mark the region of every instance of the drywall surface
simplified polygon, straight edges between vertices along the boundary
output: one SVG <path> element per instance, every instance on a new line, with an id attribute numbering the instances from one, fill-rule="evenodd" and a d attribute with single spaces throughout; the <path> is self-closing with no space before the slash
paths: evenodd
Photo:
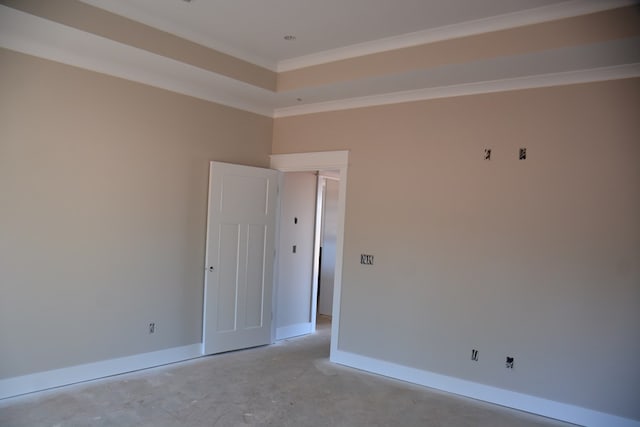
<path id="1" fill-rule="evenodd" d="M 278 264 L 276 327 L 279 328 L 311 322 L 311 307 L 313 252 L 315 217 L 316 191 L 317 178 L 315 174 L 310 172 L 289 172 L 283 174 L 280 192 L 281 201 L 280 222 L 279 230 L 280 234 Z"/>
<path id="2" fill-rule="evenodd" d="M 267 167 L 272 135 L 272 120 L 174 93 L 0 49 L 0 249 L 0 379 L 201 342 L 201 326 L 209 160 L 214 160 Z M 154 335 L 147 332 L 151 321 L 156 325 Z"/>
<path id="3" fill-rule="evenodd" d="M 640 240 L 640 78 L 615 81 L 444 99 L 276 119 L 274 129 L 273 154 L 350 149 L 339 349 L 382 360 L 625 417 L 640 421 L 640 366 L 636 360 L 640 349 Z M 360 265 L 361 253 L 374 254 L 374 266 Z M 504 368 L 506 355 L 516 358 L 514 370 Z M 518 160 L 519 148 L 527 147 L 527 160 Z M 471 349 L 479 349 L 479 361 L 471 361 Z M 484 160 L 484 148 L 492 149 L 492 160 Z"/>
<path id="4" fill-rule="evenodd" d="M 325 179 L 324 197 L 323 204 L 322 235 L 322 256 L 320 268 L 320 279 L 318 301 L 318 313 L 321 314 L 331 316 L 333 307 L 334 280 L 336 257 L 336 248 L 338 221 L 338 211 L 339 181 L 331 179 Z"/>

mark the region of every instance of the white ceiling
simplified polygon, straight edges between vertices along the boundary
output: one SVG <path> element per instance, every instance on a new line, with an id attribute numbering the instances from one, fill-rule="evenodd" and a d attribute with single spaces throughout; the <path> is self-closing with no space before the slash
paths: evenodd
<path id="1" fill-rule="evenodd" d="M 501 16 L 561 3 L 578 3 L 564 0 L 193 0 L 189 2 L 182 0 L 81 0 L 87 3 L 252 62 L 275 69 L 281 61 L 344 47 L 406 34 Z M 294 41 L 286 41 L 283 37 L 289 34 L 297 36 Z M 597 0 L 603 4 L 609 0 Z"/>

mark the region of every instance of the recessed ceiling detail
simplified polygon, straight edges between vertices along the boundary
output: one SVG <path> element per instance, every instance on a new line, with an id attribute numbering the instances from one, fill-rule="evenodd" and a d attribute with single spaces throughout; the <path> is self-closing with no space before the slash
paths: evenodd
<path id="1" fill-rule="evenodd" d="M 305 63 L 319 54 L 332 58 L 340 54 L 355 55 L 362 49 L 368 52 L 400 47 L 396 43 L 423 43 L 430 40 L 420 40 L 435 30 L 436 35 L 444 30 L 447 37 L 465 35 L 540 22 L 633 4 L 633 0 L 371 0 L 233 0 L 212 0 L 193 2 L 187 9 L 175 0 L 81 0 L 84 2 L 190 40 L 275 70 L 288 69 L 297 58 L 305 57 Z M 295 45 L 277 43 L 285 27 L 288 34 L 304 35 L 304 42 L 298 40 Z"/>
<path id="2" fill-rule="evenodd" d="M 550 0 L 487 0 L 482 2 L 457 0 L 399 0 L 392 5 L 402 10 L 389 12 L 389 0 L 325 0 L 277 0 L 270 2 L 273 9 L 286 8 L 287 21 L 278 26 L 263 17 L 259 36 L 247 24 L 265 9 L 263 0 L 192 2 L 187 9 L 176 0 L 84 0 L 132 20 L 71 0 L 68 8 L 103 18 L 112 25 L 122 21 L 128 32 L 114 36 L 99 25 L 93 30 L 88 19 L 79 19 L 80 13 L 71 13 L 65 17 L 62 12 L 18 1 L 7 0 L 0 7 L 0 47 L 135 81 L 270 117 L 278 117 L 368 106 L 510 90 L 635 77 L 640 77 L 640 16 L 635 8 L 615 9 L 633 2 L 623 0 L 575 0 L 566 2 Z M 217 40 L 193 33 L 180 26 L 185 22 L 193 23 L 194 30 L 203 15 L 216 20 L 236 21 L 232 31 L 221 38 L 221 44 L 243 56 L 252 49 L 274 69 L 292 67 L 289 71 L 276 73 L 235 58 L 215 57 L 221 53 L 204 47 L 218 44 Z M 336 11 L 323 24 L 324 39 L 314 40 L 314 22 L 339 2 L 344 11 L 345 22 L 334 23 Z M 209 62 L 192 61 L 180 52 L 196 52 L 212 53 Z M 353 34 L 337 36 L 326 29 L 335 24 L 339 30 L 344 23 L 353 27 Z M 350 21 L 349 14 L 365 1 L 368 7 L 361 17 Z M 404 25 L 395 19 L 408 13 L 409 8 L 421 19 L 408 19 Z M 457 15 L 450 9 L 452 3 L 469 6 Z M 304 32 L 304 40 L 283 44 L 283 38 L 292 40 Z M 238 43 L 228 44 L 234 31 L 240 31 Z M 389 15 L 389 28 L 376 28 L 384 21 Z M 302 53 L 307 56 L 292 58 L 285 52 Z M 429 16 L 423 16 L 425 3 L 431 8 Z M 239 5 L 262 4 L 254 10 Z M 293 31 L 285 35 L 278 29 L 284 27 Z M 173 18 L 163 15 L 169 10 L 176 14 Z M 355 39 L 364 41 L 354 48 Z M 215 58 L 228 60 L 224 65 Z M 171 50 L 163 40 L 170 40 Z"/>

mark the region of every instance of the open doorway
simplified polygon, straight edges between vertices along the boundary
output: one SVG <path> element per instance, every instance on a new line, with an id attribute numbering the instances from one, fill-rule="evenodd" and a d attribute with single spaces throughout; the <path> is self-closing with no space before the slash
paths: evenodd
<path id="1" fill-rule="evenodd" d="M 339 171 L 329 171 L 317 172 L 304 171 L 282 173 L 279 179 L 280 196 L 278 256 L 277 261 L 278 278 L 275 284 L 276 302 L 276 313 L 274 319 L 276 331 L 275 339 L 280 340 L 308 334 L 314 332 L 320 323 L 323 329 L 329 329 L 332 313 L 335 270 L 339 183 Z"/>
<path id="2" fill-rule="evenodd" d="M 271 167 L 282 172 L 311 172 L 329 179 L 337 185 L 338 194 L 337 208 L 334 213 L 335 229 L 335 259 L 333 273 L 333 294 L 330 298 L 331 328 L 331 360 L 336 352 L 340 329 L 340 308 L 344 231 L 344 223 L 346 200 L 346 184 L 348 165 L 348 151 L 335 151 L 331 152 L 301 153 L 277 155 L 271 155 Z M 314 256 L 313 261 L 315 265 L 308 287 L 311 291 L 308 303 L 311 308 L 308 319 L 311 324 L 309 332 L 315 329 L 318 309 L 318 275 L 320 275 L 320 259 Z M 281 272 L 278 259 L 274 276 L 275 290 L 273 331 L 272 336 L 275 340 L 277 336 L 277 320 L 280 315 L 291 309 L 296 307 L 296 302 L 278 301 L 279 284 Z M 284 251 L 280 251 L 284 255 L 288 253 L 293 254 L 298 249 L 293 242 L 285 242 Z M 287 220 L 295 222 L 295 216 Z M 313 244 L 319 246 L 317 238 Z M 293 328 L 302 328 L 302 324 Z M 284 336 L 282 328 L 280 337 Z M 280 328 L 288 326 L 280 324 Z"/>
<path id="3" fill-rule="evenodd" d="M 317 303 L 316 324 L 322 327 L 330 326 L 332 315 L 335 274 L 337 232 L 338 223 L 339 175 L 338 171 L 323 171 L 318 174 L 318 182 L 316 216 L 316 228 L 315 237 L 317 249 L 316 253 L 318 269 L 317 285 Z"/>
<path id="4" fill-rule="evenodd" d="M 276 309 L 274 318 L 275 328 L 275 340 L 281 340 L 311 333 L 316 328 L 315 315 L 317 305 L 314 293 L 316 288 L 314 271 L 317 264 L 314 258 L 316 253 L 315 232 L 317 225 L 316 193 L 318 177 L 316 172 L 305 171 L 301 172 L 286 172 L 279 175 L 279 214 L 276 268 L 278 273 L 274 285 Z"/>

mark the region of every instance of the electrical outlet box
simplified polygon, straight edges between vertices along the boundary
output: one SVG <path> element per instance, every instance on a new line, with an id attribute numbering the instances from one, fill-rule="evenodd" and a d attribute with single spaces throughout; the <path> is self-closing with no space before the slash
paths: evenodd
<path id="1" fill-rule="evenodd" d="M 523 147 L 519 149 L 519 160 L 526 160 L 527 156 L 527 149 Z"/>
<path id="2" fill-rule="evenodd" d="M 155 327 L 156 327 L 155 323 L 151 322 L 153 323 L 149 323 L 149 330 L 148 328 L 149 334 L 154 334 L 155 332 Z"/>
<path id="3" fill-rule="evenodd" d="M 369 254 L 361 254 L 361 256 L 360 263 L 364 265 L 373 265 L 374 261 L 374 256 Z"/>
<path id="4" fill-rule="evenodd" d="M 474 349 L 472 349 L 471 358 L 472 361 L 478 361 L 478 350 Z"/>
<path id="5" fill-rule="evenodd" d="M 515 368 L 514 367 L 514 357 L 508 357 L 507 355 L 506 359 L 506 363 L 505 364 L 506 368 L 511 369 Z"/>

